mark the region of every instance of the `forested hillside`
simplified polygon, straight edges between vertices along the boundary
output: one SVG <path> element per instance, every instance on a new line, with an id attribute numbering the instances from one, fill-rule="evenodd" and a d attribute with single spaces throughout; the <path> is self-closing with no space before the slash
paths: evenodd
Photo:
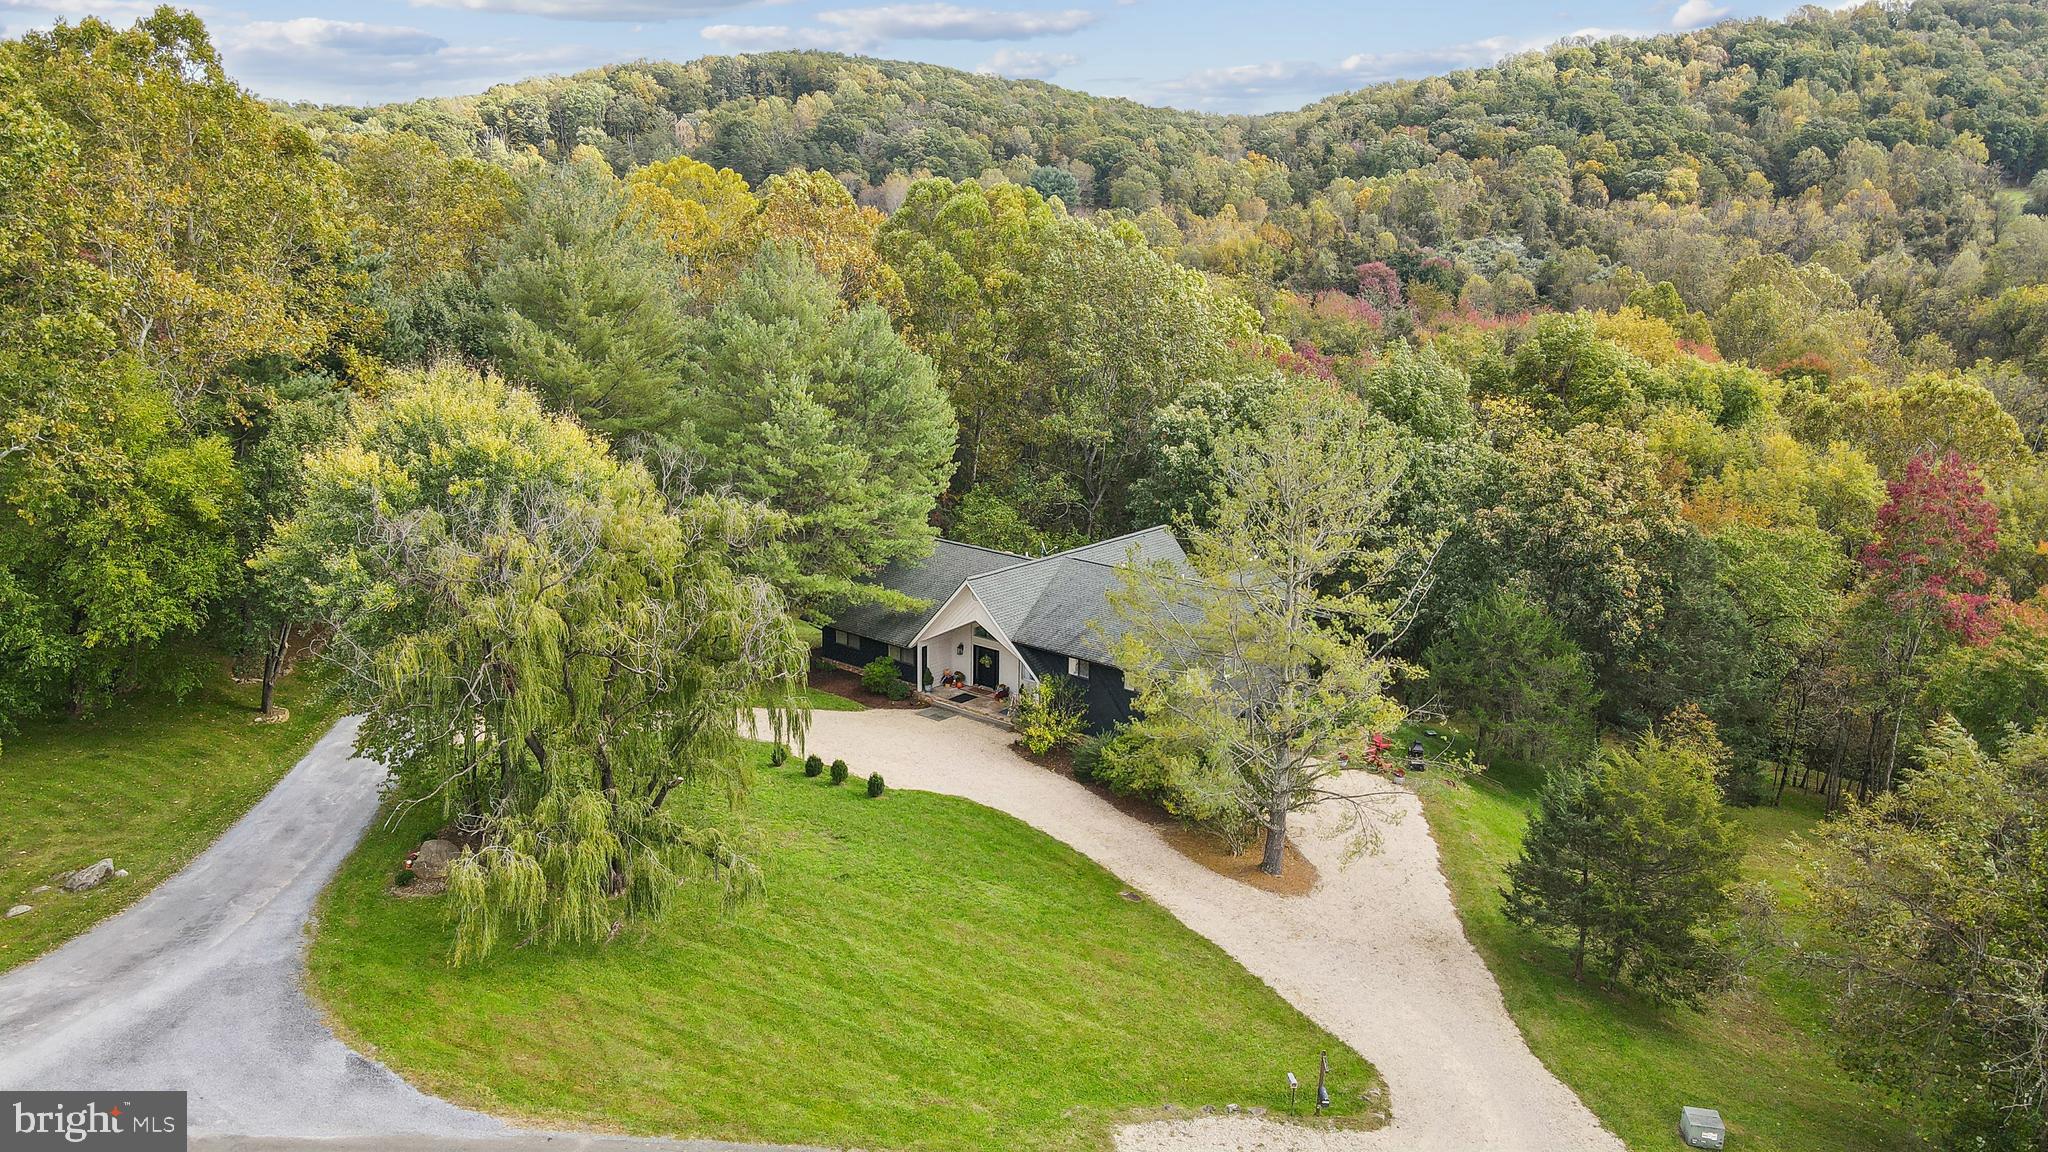
<path id="1" fill-rule="evenodd" d="M 265 105 L 226 76 L 198 18 L 165 10 L 124 31 L 90 19 L 0 46 L 0 723 L 193 680 L 195 663 L 226 654 L 268 680 L 307 633 L 326 639 L 372 750 L 510 845 L 564 835 L 611 856 L 546 890 L 537 865 L 461 888 L 463 957 L 487 954 L 501 929 L 600 939 L 612 913 L 658 915 L 686 864 L 743 887 L 748 872 L 714 821 L 686 827 L 661 806 L 678 780 L 728 800 L 744 774 L 730 721 L 763 700 L 786 703 L 804 664 L 799 625 L 881 592 L 864 578 L 939 534 L 1034 553 L 1169 521 L 1227 578 L 1220 539 L 1257 539 L 1255 465 L 1290 464 L 1290 429 L 1321 428 L 1372 483 L 1350 510 L 1361 529 L 1306 589 L 1318 675 L 1345 668 L 1379 719 L 1394 700 L 1471 724 L 1480 756 L 1561 773 L 1641 741 L 1590 787 L 1654 788 L 1705 770 L 1686 812 L 1810 791 L 1830 811 L 1968 770 L 1964 799 L 2027 795 L 2048 694 L 2048 7 L 1927 0 L 1554 48 L 1467 73 L 1374 87 L 1271 117 L 1208 117 L 917 65 L 807 53 L 637 64 L 369 111 Z M 2048 1125 L 2041 1020 L 2006 1008 L 2039 992 L 2039 970 L 1989 961 L 1930 974 L 1905 964 L 1843 1018 L 1897 1022 L 1854 1066 L 1910 1101 L 1925 1130 L 2023 1146 Z M 1134 729 L 1109 751 L 1119 786 L 1167 805 L 1219 795 L 1215 744 Z M 1652 986 L 1707 996 L 1734 947 L 1700 929 Z M 1831 875 L 1904 861 L 1875 824 Z M 1992 994 L 1982 1016 L 1928 1009 L 1942 980 Z M 2011 893 L 1972 940 L 2027 924 L 2032 888 Z M 1876 912 L 1835 890 L 1842 922 L 1888 923 Z M 2025 823 L 2025 802 L 1955 824 Z M 2018 841 L 1969 832 L 1927 850 Z M 1897 1038 L 1941 1029 L 1941 1056 Z M 1861 975 L 1900 939 L 1868 940 Z M 463 739 L 417 742 L 428 721 Z"/>
<path id="2" fill-rule="evenodd" d="M 552 157 L 589 144 L 620 171 L 685 153 L 758 182 L 794 167 L 834 172 L 864 201 L 892 211 L 916 177 L 1003 178 L 1061 196 L 1071 210 L 1113 210 L 1139 220 L 1150 238 L 1194 265 L 1304 292 L 1354 288 L 1357 263 L 1386 259 L 1407 276 L 1442 258 L 1458 271 L 1433 287 L 1455 295 L 1475 273 L 1486 280 L 1482 302 L 1499 307 L 1610 301 L 1636 281 L 1672 279 L 1693 308 L 1718 305 L 1737 261 L 1762 249 L 1822 262 L 1879 305 L 1904 344 L 1957 318 L 1905 302 L 1937 287 L 1950 299 L 1994 295 L 2031 271 L 2022 251 L 1986 267 L 2000 239 L 1994 188 L 2024 186 L 2048 161 L 2048 15 L 2037 4 L 1964 2 L 1801 12 L 1787 22 L 1730 22 L 1682 35 L 1573 44 L 1485 69 L 1366 88 L 1286 114 L 1228 118 L 1173 111 L 923 65 L 792 52 L 623 66 L 497 88 L 481 96 L 364 110 L 297 110 L 315 131 L 407 130 L 479 157 L 531 149 Z M 1979 262 L 1941 279 L 1933 268 L 1973 248 Z"/>

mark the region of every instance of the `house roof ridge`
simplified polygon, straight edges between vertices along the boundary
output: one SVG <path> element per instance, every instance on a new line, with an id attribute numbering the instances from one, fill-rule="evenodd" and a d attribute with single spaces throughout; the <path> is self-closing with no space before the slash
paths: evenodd
<path id="1" fill-rule="evenodd" d="M 1102 540 L 1076 546 L 1056 553 L 1049 554 L 1042 559 L 1051 559 L 1070 555 L 1077 552 L 1098 549 L 1111 544 L 1156 532 L 1166 532 L 1171 534 L 1171 528 L 1165 524 L 1156 524 L 1143 528 L 1134 530 Z"/>
<path id="2" fill-rule="evenodd" d="M 935 537 L 935 543 L 941 543 L 956 547 L 970 549 L 995 555 L 1021 559 L 1030 559 L 1017 553 L 954 539 L 944 536 Z"/>
<path id="3" fill-rule="evenodd" d="M 975 581 L 1033 566 L 1057 558 L 1057 554 L 1040 557 L 1019 557 L 1016 563 L 1009 564 L 967 577 L 962 583 L 970 584 Z"/>

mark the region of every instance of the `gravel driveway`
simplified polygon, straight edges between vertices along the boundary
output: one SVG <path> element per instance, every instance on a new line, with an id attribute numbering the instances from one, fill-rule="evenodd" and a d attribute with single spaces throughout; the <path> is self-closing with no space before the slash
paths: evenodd
<path id="1" fill-rule="evenodd" d="M 591 1150 L 715 1150 L 739 1146 L 702 1142 L 641 1141 L 527 1131 L 422 1094 L 379 1064 L 348 1050 L 327 1029 L 302 990 L 304 924 L 320 891 L 377 810 L 382 767 L 351 755 L 356 724 L 351 718 L 331 729 L 261 802 L 193 863 L 139 902 L 43 959 L 0 976 L 0 1088 L 20 1090 L 185 1090 L 194 1147 L 253 1152 L 314 1148 L 335 1152 Z"/>
<path id="2" fill-rule="evenodd" d="M 1418 801 L 1405 795 L 1388 806 L 1400 819 L 1384 829 L 1380 852 L 1345 863 L 1346 840 L 1330 836 L 1334 813 L 1312 813 L 1295 843 L 1317 865 L 1322 881 L 1306 898 L 1273 896 L 1211 872 L 1174 851 L 1156 832 L 1071 781 L 1024 761 L 1007 747 L 1012 734 L 962 716 L 936 721 L 920 711 L 815 712 L 807 743 L 825 758 L 843 757 L 858 774 L 881 771 L 889 785 L 955 794 L 1011 814 L 1080 850 L 1208 937 L 1309 1016 L 1377 1065 L 1390 1087 L 1393 1121 L 1375 1133 L 1321 1132 L 1244 1118 L 1219 1117 L 1131 1126 L 1116 1141 L 1125 1152 L 1241 1149 L 1418 1152 L 1550 1152 L 1623 1149 L 1583 1104 L 1535 1059 L 1507 1014 L 1491 976 L 1462 933 Z"/>
<path id="3" fill-rule="evenodd" d="M 520 1130 L 425 1095 L 335 1040 L 303 993 L 303 926 L 319 892 L 375 814 L 381 768 L 351 755 L 355 724 L 342 721 L 265 798 L 195 862 L 131 908 L 44 958 L 0 977 L 0 1089 L 185 1089 L 195 1146 L 223 1152 L 408 1152 L 412 1150 L 710 1152 L 742 1146 L 702 1142 L 639 1141 Z M 1124 1152 L 1233 1149 L 1422 1152 L 1613 1149 L 1622 1147 L 1528 1051 L 1458 923 L 1415 801 L 1403 797 L 1381 852 L 1345 865 L 1343 843 L 1309 833 L 1297 840 L 1323 877 L 1307 898 L 1276 898 L 1206 871 L 1167 846 L 1156 833 L 1073 783 L 1024 761 L 1008 749 L 1009 733 L 960 717 L 937 723 L 914 711 L 815 714 L 810 745 L 899 786 L 956 794 L 1007 812 L 1076 847 L 1174 913 L 1379 1067 L 1391 1090 L 1394 1122 L 1376 1133 L 1322 1133 L 1238 1117 L 1133 1125 L 1117 1135 Z"/>

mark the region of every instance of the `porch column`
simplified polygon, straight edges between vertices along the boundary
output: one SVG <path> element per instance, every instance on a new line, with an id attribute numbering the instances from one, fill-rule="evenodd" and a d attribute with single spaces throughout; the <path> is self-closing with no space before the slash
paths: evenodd
<path id="1" fill-rule="evenodd" d="M 918 642 L 915 646 L 914 664 L 916 671 L 916 678 L 913 684 L 913 691 L 921 695 L 924 691 L 924 684 L 925 654 L 927 645 Z"/>

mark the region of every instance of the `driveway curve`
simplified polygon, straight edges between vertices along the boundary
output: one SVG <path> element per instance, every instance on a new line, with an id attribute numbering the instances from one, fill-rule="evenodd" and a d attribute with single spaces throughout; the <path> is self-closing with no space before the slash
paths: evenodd
<path id="1" fill-rule="evenodd" d="M 326 1027 L 303 990 L 304 927 L 318 895 L 375 815 L 385 770 L 352 754 L 357 721 L 347 718 L 331 729 L 273 790 L 199 858 L 139 902 L 47 956 L 0 976 L 0 1088 L 15 1090 L 185 1090 L 195 1146 L 262 1152 L 313 1146 L 333 1150 L 488 1149 L 494 1152 L 553 1149 L 715 1150 L 739 1146 L 702 1142 L 643 1141 L 528 1131 L 425 1095 L 376 1062 L 348 1049 Z"/>
<path id="2" fill-rule="evenodd" d="M 1307 897 L 1278 897 L 1215 874 L 1172 849 L 1156 832 L 1070 780 L 1026 762 L 1008 747 L 1012 734 L 958 715 L 936 723 L 927 713 L 899 710 L 814 713 L 807 743 L 824 757 L 843 757 L 859 774 L 880 770 L 889 785 L 954 794 L 1008 813 L 1073 846 L 1210 938 L 1277 992 L 1380 1068 L 1391 1094 L 1392 1122 L 1374 1132 L 1325 1132 L 1235 1116 L 1132 1125 L 1117 1133 L 1123 1152 L 1259 1149 L 1263 1152 L 1620 1152 L 1624 1145 L 1533 1056 L 1505 1009 L 1497 986 L 1462 932 L 1418 800 L 1406 794 L 1388 803 L 1379 852 L 1347 861 L 1347 842 L 1332 812 L 1311 812 L 1295 844 L 1318 868 L 1321 882 Z"/>

